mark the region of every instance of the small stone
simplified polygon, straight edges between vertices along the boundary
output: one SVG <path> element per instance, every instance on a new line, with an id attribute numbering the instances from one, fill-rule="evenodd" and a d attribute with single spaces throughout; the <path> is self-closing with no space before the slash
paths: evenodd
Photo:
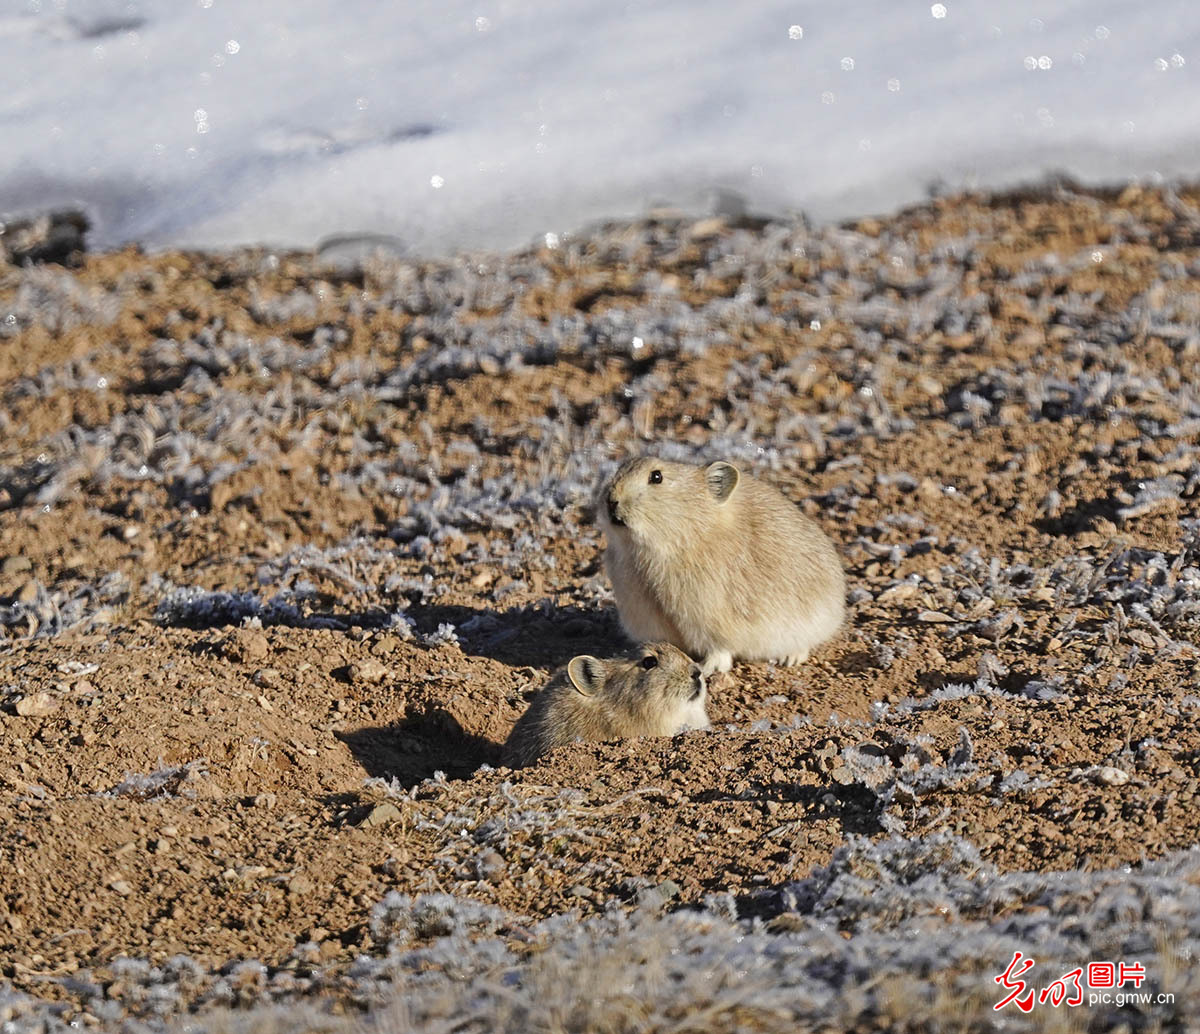
<path id="1" fill-rule="evenodd" d="M 260 632 L 252 631 L 241 637 L 240 645 L 243 658 L 248 661 L 259 661 L 265 659 L 270 653 L 269 643 L 265 635 Z"/>
<path id="2" fill-rule="evenodd" d="M 128 881 L 118 876 L 109 879 L 107 885 L 109 889 L 121 896 L 128 896 L 132 891 L 132 886 Z"/>
<path id="3" fill-rule="evenodd" d="M 43 691 L 39 691 L 28 695 L 24 697 L 16 703 L 15 708 L 18 715 L 25 717 L 41 717 L 52 713 L 58 709 L 59 705 L 58 699 Z"/>
<path id="4" fill-rule="evenodd" d="M 389 676 L 391 670 L 378 661 L 371 658 L 354 662 L 349 665 L 347 670 L 349 678 L 352 683 L 363 683 L 374 684 L 382 681 Z"/>
<path id="5" fill-rule="evenodd" d="M 398 806 L 390 802 L 383 802 L 374 806 L 360 824 L 364 827 L 378 826 L 398 820 L 403 816 Z"/>
<path id="6" fill-rule="evenodd" d="M 282 682 L 282 674 L 277 668 L 262 668 L 256 670 L 251 677 L 254 684 L 263 688 L 278 688 Z M 264 705 L 269 712 L 272 708 L 268 705 Z M 260 695 L 259 702 L 262 703 L 263 699 Z"/>
<path id="7" fill-rule="evenodd" d="M 943 612 L 931 610 L 923 610 L 918 613 L 917 618 L 918 621 L 929 623 L 952 623 L 957 619 Z"/>
<path id="8" fill-rule="evenodd" d="M 310 879 L 303 875 L 296 875 L 289 880 L 287 884 L 288 893 L 294 896 L 305 896 L 313 892 L 315 885 Z M 310 937 L 310 939 L 318 942 L 324 938 L 316 938 Z"/>
<path id="9" fill-rule="evenodd" d="M 1123 785 L 1129 782 L 1130 776 L 1125 770 L 1111 766 L 1101 766 L 1093 771 L 1092 776 L 1093 780 L 1100 785 L 1117 786 Z"/>
<path id="10" fill-rule="evenodd" d="M 400 641 L 398 637 L 391 635 L 384 635 L 379 637 L 372 646 L 370 651 L 372 655 L 379 657 L 389 655 L 400 647 Z"/>
<path id="11" fill-rule="evenodd" d="M 876 601 L 880 604 L 889 604 L 901 602 L 915 597 L 921 589 L 917 584 L 909 582 L 901 582 L 886 589 L 877 596 Z"/>

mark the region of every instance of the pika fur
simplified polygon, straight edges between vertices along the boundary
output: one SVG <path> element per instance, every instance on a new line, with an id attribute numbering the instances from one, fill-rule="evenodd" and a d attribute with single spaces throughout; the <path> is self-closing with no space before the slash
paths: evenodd
<path id="1" fill-rule="evenodd" d="M 661 643 L 646 645 L 634 658 L 603 660 L 587 655 L 576 656 L 536 697 L 514 727 L 503 749 L 504 764 L 511 768 L 530 764 L 549 750 L 576 740 L 607 741 L 630 737 L 672 735 L 690 729 L 704 729 L 710 727 L 706 711 L 706 684 L 700 666 L 671 644 Z"/>
<path id="2" fill-rule="evenodd" d="M 703 660 L 704 674 L 729 670 L 733 659 L 779 661 L 788 665 L 804 662 L 813 648 L 834 636 L 844 622 L 845 578 L 838 552 L 826 534 L 776 489 L 741 472 L 733 464 L 721 461 L 702 466 L 648 457 L 626 461 L 603 487 L 597 504 L 598 520 L 606 535 L 605 568 L 612 583 L 623 628 L 636 641 L 667 641 Z"/>

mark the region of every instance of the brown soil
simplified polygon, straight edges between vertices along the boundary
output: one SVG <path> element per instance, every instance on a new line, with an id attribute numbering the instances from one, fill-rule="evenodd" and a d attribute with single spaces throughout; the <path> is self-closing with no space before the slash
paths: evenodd
<path id="1" fill-rule="evenodd" d="M 1194 719 L 1197 632 L 1178 632 L 1173 650 L 1137 628 L 1114 644 L 1099 635 L 1113 606 L 1068 603 L 1049 586 L 969 607 L 956 600 L 938 572 L 977 546 L 986 557 L 1043 571 L 1072 556 L 1100 564 L 1123 548 L 1178 556 L 1184 519 L 1200 512 L 1188 495 L 1122 521 L 1120 493 L 1171 470 L 1170 448 L 1200 439 L 1200 430 L 1156 445 L 1137 418 L 1178 424 L 1188 416 L 1167 398 L 1128 399 L 1105 415 L 956 427 L 943 401 L 954 386 L 1034 356 L 1069 380 L 1088 366 L 1065 322 L 1052 326 L 1012 279 L 1047 254 L 1106 247 L 1103 263 L 1062 267 L 1059 296 L 1102 294 L 1099 310 L 1117 314 L 1153 291 L 1172 262 L 1171 292 L 1200 292 L 1199 249 L 1161 194 L 1134 190 L 1120 196 L 957 198 L 898 215 L 886 228 L 925 252 L 975 234 L 972 290 L 990 295 L 990 327 L 923 337 L 884 385 L 889 407 L 912 418 L 911 430 L 860 438 L 775 477 L 839 542 L 855 596 L 845 634 L 797 670 L 743 664 L 711 683 L 712 732 L 664 740 L 571 746 L 520 772 L 487 768 L 531 692 L 574 653 L 613 653 L 621 639 L 610 605 L 597 605 L 598 537 L 569 523 L 531 548 L 520 569 L 470 559 L 484 533 L 468 529 L 429 560 L 397 549 L 387 531 L 407 510 L 393 494 L 338 487 L 351 462 L 346 437 L 365 427 L 384 442 L 450 443 L 482 419 L 510 447 L 480 460 L 499 477 L 535 479 L 544 460 L 517 448 L 522 427 L 567 408 L 580 420 L 615 421 L 625 373 L 615 361 L 584 373 L 570 357 L 503 375 L 485 371 L 425 386 L 420 398 L 379 413 L 348 398 L 304 449 L 282 439 L 278 456 L 247 465 L 205 495 L 181 498 L 170 486 L 84 479 L 45 511 L 16 486 L 0 514 L 0 604 L 122 572 L 136 589 L 93 623 L 50 637 L 9 639 L 0 662 L 0 976 L 47 995 L 46 977 L 128 955 L 160 960 L 185 952 L 208 967 L 247 956 L 278 964 L 309 939 L 331 963 L 372 949 L 368 912 L 387 891 L 441 890 L 500 904 L 522 916 L 594 910 L 669 876 L 685 903 L 723 889 L 740 895 L 808 873 L 853 833 L 955 831 L 1002 869 L 1099 868 L 1156 857 L 1200 840 L 1200 736 Z M 74 274 L 81 286 L 117 292 L 121 307 L 111 325 L 27 329 L 0 348 L 0 386 L 84 358 L 111 378 L 107 393 L 69 388 L 9 399 L 0 463 L 16 470 L 72 425 L 103 426 L 130 405 L 198 390 L 154 365 L 156 340 L 184 341 L 218 319 L 235 332 L 304 342 L 325 322 L 349 328 L 328 362 L 396 362 L 406 314 L 354 315 L 355 301 L 379 289 L 371 275 L 325 279 L 306 257 L 159 255 L 88 255 Z M 253 590 L 256 566 L 300 546 L 329 547 L 358 534 L 390 552 L 387 571 L 358 570 L 360 581 L 431 575 L 446 591 L 408 608 L 419 635 L 377 627 L 379 604 L 314 573 L 320 605 L 344 627 L 175 627 L 156 621 L 147 574 L 210 589 Z M 841 350 L 847 333 L 836 319 L 781 334 L 773 327 L 668 363 L 651 412 L 635 414 L 655 438 L 704 442 L 723 403 L 734 359 L 815 357 L 795 388 L 801 411 L 835 412 L 858 388 Z M 581 269 L 539 255 L 550 275 L 519 302 L 533 318 L 612 307 L 637 286 L 627 264 L 597 254 Z M 888 795 L 842 751 L 861 745 L 891 773 L 950 764 L 966 729 L 978 775 L 922 796 Z M 1168 385 L 1199 375 L 1197 350 L 1148 332 L 1122 345 L 1135 369 Z M 254 316 L 253 299 L 320 285 L 320 310 L 285 319 Z M 489 646 L 424 643 L 441 622 L 461 626 L 483 614 L 500 625 Z M 894 530 L 897 544 L 929 536 L 927 546 L 899 557 L 863 546 L 900 510 L 921 526 Z M 484 816 L 510 827 L 500 859 L 453 825 Z M 947 694 L 926 708 L 896 706 L 958 683 L 972 686 L 990 664 L 1000 693 Z M 684 280 L 689 305 L 733 291 L 716 275 Z M 795 288 L 821 275 L 816 262 L 799 257 L 780 283 Z M 261 394 L 276 381 L 231 373 L 222 389 Z M 1090 770 L 1108 764 L 1131 780 L 1107 786 Z M 123 779 L 179 768 L 161 787 Z M 536 829 L 517 820 L 524 807 L 552 816 Z M 1023 688 L 1058 677 L 1057 693 L 1022 695 Z M 0 312 L 17 282 L 0 267 Z M 985 618 L 1012 609 L 1019 620 L 992 628 Z M 1001 788 L 1019 769 L 1031 778 L 1027 788 Z M 616 446 L 645 447 L 631 432 L 616 432 Z M 1132 224 L 1150 228 L 1136 240 L 1113 231 Z M 896 470 L 913 475 L 913 486 L 885 483 Z M 881 225 L 868 220 L 853 232 L 877 237 Z"/>

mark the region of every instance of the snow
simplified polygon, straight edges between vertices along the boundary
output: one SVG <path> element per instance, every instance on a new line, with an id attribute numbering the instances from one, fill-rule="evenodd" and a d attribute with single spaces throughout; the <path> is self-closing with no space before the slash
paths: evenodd
<path id="1" fill-rule="evenodd" d="M 804 210 L 821 219 L 880 211 L 924 198 L 932 186 L 1001 186 L 1060 170 L 1089 181 L 1189 176 L 1200 173 L 1200 6 L 1189 0 L 944 0 L 860 0 L 856 2 L 687 0 L 629 3 L 565 0 L 161 0 L 15 0 L 0 7 L 0 210 L 16 212 L 67 201 L 85 203 L 97 221 L 93 243 L 206 246 L 254 243 L 308 247 L 330 234 L 389 234 L 414 254 L 438 254 L 462 247 L 508 247 L 547 233 L 562 235 L 596 218 L 634 215 L 659 202 L 704 212 L 738 198 L 757 211 Z"/>

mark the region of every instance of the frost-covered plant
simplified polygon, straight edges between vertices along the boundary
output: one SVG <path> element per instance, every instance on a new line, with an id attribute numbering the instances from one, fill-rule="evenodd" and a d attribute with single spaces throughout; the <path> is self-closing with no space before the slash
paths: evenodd
<path id="1" fill-rule="evenodd" d="M 498 907 L 461 899 L 442 893 L 419 894 L 415 897 L 393 891 L 372 909 L 369 923 L 371 934 L 378 945 L 404 945 L 413 940 L 440 937 L 460 937 L 470 934 L 491 934 L 508 922 L 508 915 Z"/>
<path id="2" fill-rule="evenodd" d="M 208 777 L 207 762 L 203 759 L 192 761 L 180 766 L 162 766 L 160 758 L 160 767 L 151 773 L 126 773 L 124 779 L 109 790 L 104 796 L 132 798 L 141 802 L 159 797 L 178 796 L 190 797 L 195 796 L 194 783 Z"/>

